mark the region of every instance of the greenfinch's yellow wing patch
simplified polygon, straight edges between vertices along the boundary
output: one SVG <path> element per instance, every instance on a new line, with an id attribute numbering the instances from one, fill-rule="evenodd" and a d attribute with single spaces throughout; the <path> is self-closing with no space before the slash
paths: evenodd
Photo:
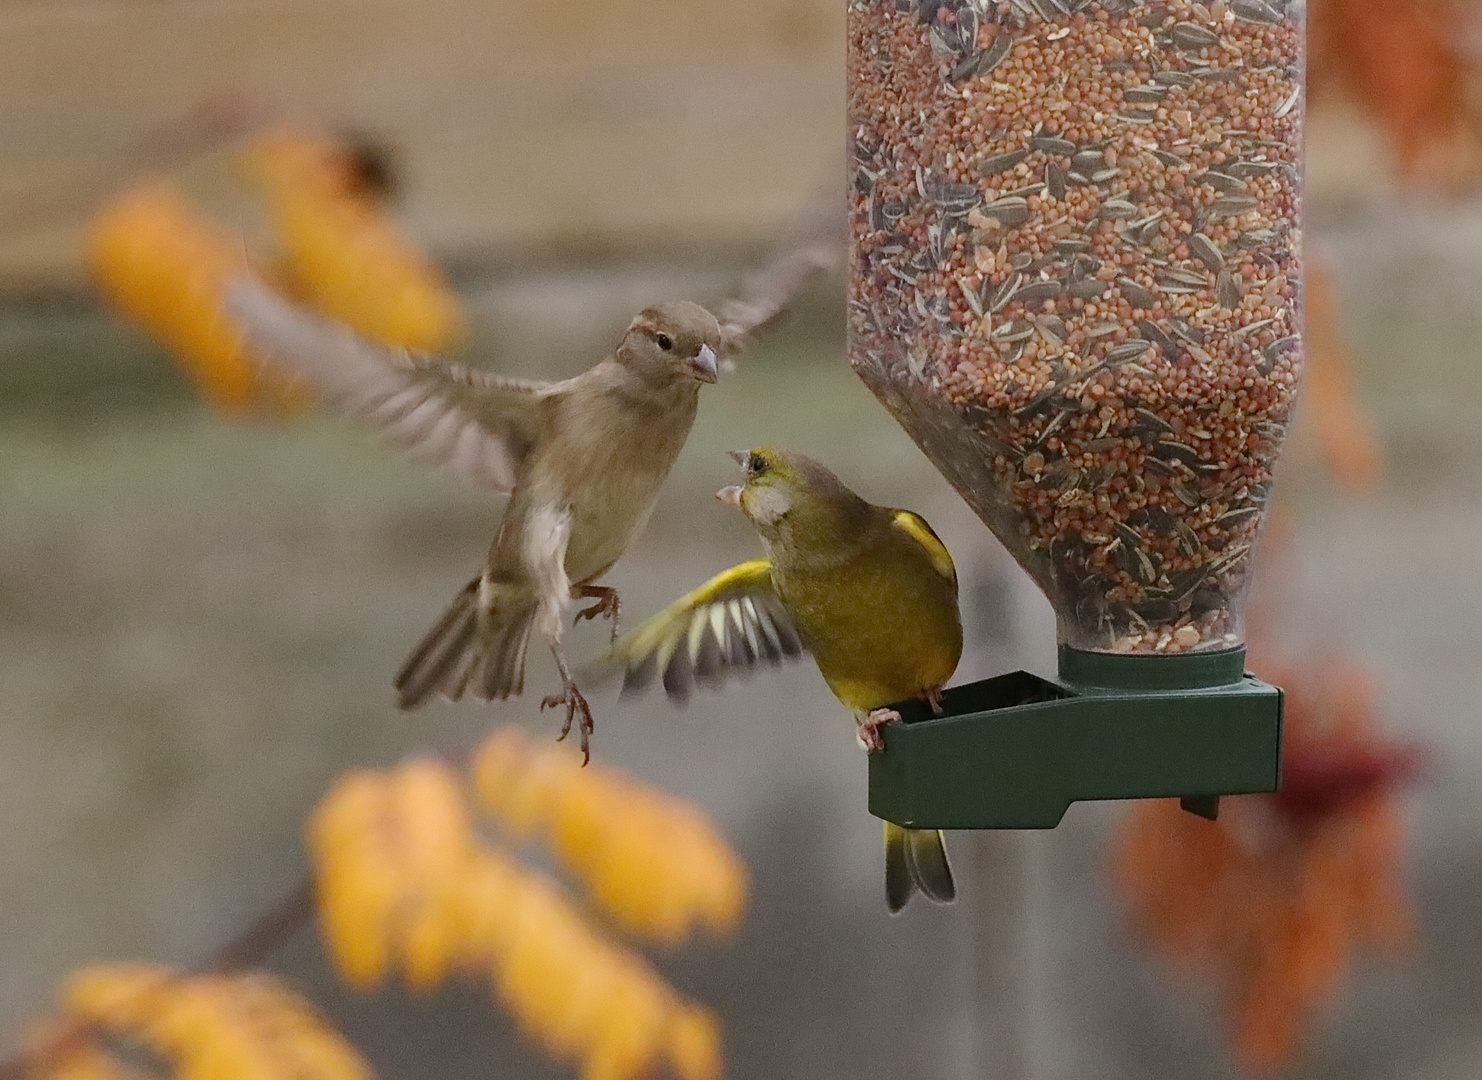
<path id="1" fill-rule="evenodd" d="M 687 700 L 695 683 L 719 685 L 730 675 L 746 673 L 758 665 L 776 665 L 786 658 L 800 657 L 805 650 L 773 587 L 769 561 L 753 560 L 731 567 L 667 606 L 614 643 L 610 663 L 625 670 L 623 694 L 641 691 L 658 675 L 668 696 L 681 703 Z"/>
<path id="2" fill-rule="evenodd" d="M 944 577 L 955 584 L 957 580 L 954 564 L 946 547 L 924 519 L 910 511 L 896 510 L 892 522 L 893 526 L 908 535 L 924 549 L 932 566 Z"/>

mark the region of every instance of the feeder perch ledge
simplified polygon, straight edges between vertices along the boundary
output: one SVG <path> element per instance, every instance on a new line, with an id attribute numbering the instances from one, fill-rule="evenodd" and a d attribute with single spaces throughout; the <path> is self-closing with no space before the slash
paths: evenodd
<path id="1" fill-rule="evenodd" d="M 943 694 L 944 715 L 934 717 L 925 703 L 913 700 L 895 705 L 903 720 L 884 726 L 885 750 L 869 756 L 869 810 L 875 816 L 912 828 L 979 829 L 1055 828 L 1072 802 L 1084 800 L 1179 797 L 1186 810 L 1213 819 L 1221 795 L 1275 791 L 1279 782 L 1283 692 L 1244 671 L 1244 648 L 1169 656 L 1096 653 L 1060 647 L 1058 683 L 1021 671 L 950 689 Z"/>

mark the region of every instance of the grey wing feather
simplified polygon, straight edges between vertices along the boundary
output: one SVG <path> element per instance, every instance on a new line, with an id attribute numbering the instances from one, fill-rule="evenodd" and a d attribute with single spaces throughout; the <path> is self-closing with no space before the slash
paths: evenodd
<path id="1" fill-rule="evenodd" d="M 501 377 L 425 355 L 393 350 L 363 340 L 343 326 L 297 308 L 258 281 L 240 277 L 228 284 L 225 297 L 227 312 L 241 323 L 253 348 L 294 375 L 304 378 L 325 396 L 378 428 L 391 440 L 417 456 L 434 461 L 462 479 L 484 489 L 505 493 L 513 487 L 520 464 L 539 436 L 547 417 L 539 402 L 559 392 L 560 384 Z"/>
<path id="2" fill-rule="evenodd" d="M 748 338 L 775 321 L 802 293 L 818 274 L 832 270 L 842 265 L 847 242 L 846 216 L 842 199 L 828 198 L 813 203 L 794 221 L 787 235 L 767 262 L 743 280 L 741 295 L 721 305 L 720 316 L 725 353 L 739 351 Z"/>

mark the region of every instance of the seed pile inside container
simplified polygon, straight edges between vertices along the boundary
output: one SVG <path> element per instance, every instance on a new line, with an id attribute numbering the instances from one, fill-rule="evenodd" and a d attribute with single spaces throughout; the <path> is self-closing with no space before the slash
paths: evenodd
<path id="1" fill-rule="evenodd" d="M 850 356 L 854 368 L 1043 586 L 1060 616 L 1062 641 L 1079 648 L 1143 653 L 1228 648 L 1240 642 L 1245 571 L 1300 370 L 1298 172 L 1301 106 L 1301 11 L 1275 0 L 1132 3 L 1120 0 L 849 0 L 852 255 L 849 306 Z"/>

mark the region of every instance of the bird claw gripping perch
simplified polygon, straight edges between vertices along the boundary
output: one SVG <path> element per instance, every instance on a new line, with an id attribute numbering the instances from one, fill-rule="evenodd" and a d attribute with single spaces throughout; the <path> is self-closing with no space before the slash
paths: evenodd
<path id="1" fill-rule="evenodd" d="M 611 633 L 613 641 L 618 637 L 621 612 L 621 603 L 617 589 L 603 586 L 579 585 L 572 592 L 576 598 L 596 598 L 597 603 L 578 611 L 573 621 L 573 625 L 583 620 L 590 620 L 602 617 L 612 620 Z"/>
<path id="2" fill-rule="evenodd" d="M 890 708 L 880 708 L 869 711 L 859 723 L 857 730 L 857 741 L 869 753 L 884 751 L 885 745 L 884 738 L 879 729 L 884 725 L 901 719 L 900 713 Z"/>
<path id="3" fill-rule="evenodd" d="M 578 721 L 579 736 L 584 766 L 590 761 L 590 737 L 595 728 L 588 703 L 572 680 L 567 676 L 563 681 L 562 693 L 546 696 L 541 703 L 541 710 L 565 705 L 567 714 L 557 741 L 562 741 L 569 735 L 574 721 Z"/>
<path id="4" fill-rule="evenodd" d="M 871 753 L 885 750 L 885 740 L 879 729 L 884 725 L 901 719 L 900 713 L 894 709 L 886 707 L 872 710 L 860 721 L 857 731 L 857 740 L 863 749 Z M 942 703 L 942 692 L 939 687 L 922 691 L 916 697 L 927 704 L 933 716 L 941 716 L 944 711 Z"/>

